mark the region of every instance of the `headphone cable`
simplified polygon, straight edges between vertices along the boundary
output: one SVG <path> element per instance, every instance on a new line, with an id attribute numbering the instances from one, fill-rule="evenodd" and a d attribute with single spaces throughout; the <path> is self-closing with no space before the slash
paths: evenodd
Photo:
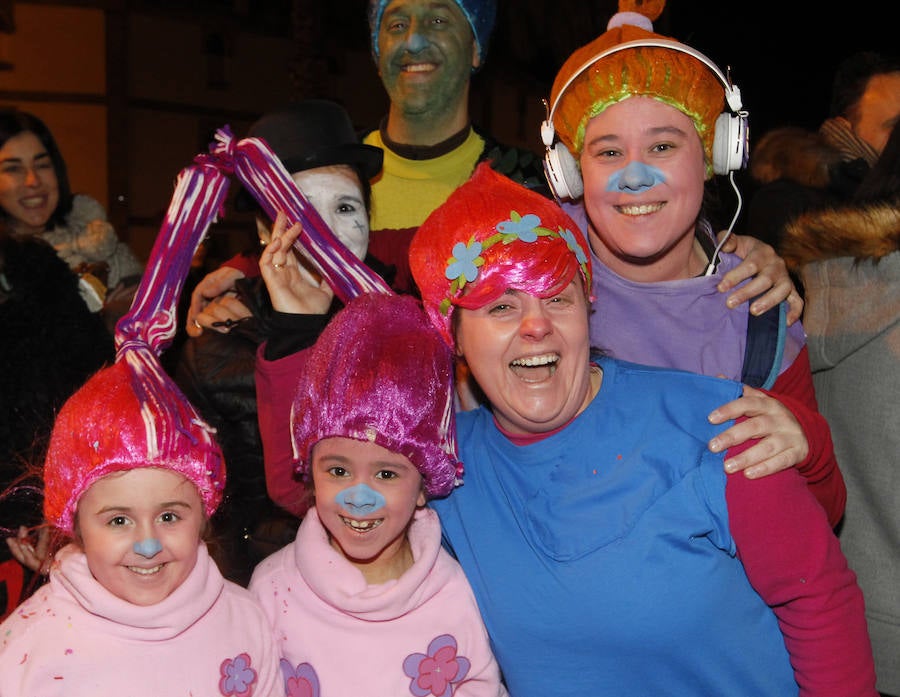
<path id="1" fill-rule="evenodd" d="M 734 170 L 728 172 L 728 178 L 735 192 L 737 199 L 737 205 L 735 213 L 727 229 L 725 234 L 717 245 L 713 253 L 710 261 L 704 273 L 704 276 L 709 276 L 713 274 L 718 263 L 718 257 L 722 248 L 731 235 L 741 210 L 742 206 L 742 197 L 734 179 Z"/>

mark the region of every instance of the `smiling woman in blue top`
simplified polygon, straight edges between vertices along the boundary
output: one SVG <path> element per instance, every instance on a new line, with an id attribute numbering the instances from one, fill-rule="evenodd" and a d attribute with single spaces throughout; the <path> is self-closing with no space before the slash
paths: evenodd
<path id="1" fill-rule="evenodd" d="M 458 559 L 471 584 L 509 691 L 517 697 L 612 694 L 743 695 L 875 695 L 872 658 L 861 593 L 825 516 L 796 467 L 756 480 L 724 471 L 725 454 L 709 451 L 708 442 L 733 423 L 711 424 L 706 414 L 742 392 L 737 381 L 636 364 L 591 354 L 588 342 L 591 266 L 586 239 L 557 204 L 482 166 L 420 228 L 410 247 L 411 267 L 429 317 L 460 362 L 465 362 L 487 399 L 483 407 L 457 414 L 459 454 L 467 472 L 463 484 L 448 495 L 428 502 L 438 512 L 446 545 Z M 291 471 L 290 406 L 303 364 L 303 352 L 257 362 L 257 397 L 271 406 L 273 417 L 259 422 L 271 470 Z"/>
<path id="2" fill-rule="evenodd" d="M 739 382 L 629 363 L 590 354 L 588 336 L 591 272 L 587 243 L 577 226 L 554 204 L 481 166 L 422 226 L 411 244 L 410 263 L 428 314 L 483 389 L 488 405 L 457 415 L 460 456 L 468 472 L 463 486 L 433 504 L 440 517 L 445 539 L 470 579 L 511 694 L 521 697 L 556 694 L 563 685 L 567 695 L 625 694 L 732 695 L 874 695 L 874 674 L 861 593 L 821 509 L 794 467 L 756 481 L 723 472 L 724 453 L 711 453 L 706 443 L 729 424 L 711 425 L 706 414 L 741 393 Z"/>

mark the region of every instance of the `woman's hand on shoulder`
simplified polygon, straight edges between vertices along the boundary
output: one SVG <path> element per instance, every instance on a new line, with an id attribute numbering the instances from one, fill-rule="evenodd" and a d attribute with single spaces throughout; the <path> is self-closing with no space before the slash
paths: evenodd
<path id="1" fill-rule="evenodd" d="M 762 391 L 745 385 L 742 396 L 714 410 L 708 417 L 711 423 L 720 424 L 733 419 L 738 421 L 709 442 L 709 450 L 718 453 L 751 440 L 758 441 L 742 452 L 725 460 L 725 470 L 730 473 L 743 471 L 748 478 L 757 478 L 769 475 L 804 462 L 809 453 L 808 442 L 800 424 L 791 411 L 775 398 Z"/>
<path id="2" fill-rule="evenodd" d="M 789 326 L 801 318 L 804 305 L 803 301 L 788 273 L 786 264 L 773 247 L 751 236 L 741 235 L 732 235 L 723 247 L 723 251 L 734 253 L 743 259 L 739 265 L 724 275 L 718 287 L 719 292 L 726 293 L 746 279 L 750 279 L 746 284 L 729 295 L 727 303 L 731 309 L 762 295 L 752 303 L 750 310 L 753 315 L 760 315 L 784 300 L 788 300 L 787 322 Z M 719 234 L 720 239 L 725 232 Z"/>

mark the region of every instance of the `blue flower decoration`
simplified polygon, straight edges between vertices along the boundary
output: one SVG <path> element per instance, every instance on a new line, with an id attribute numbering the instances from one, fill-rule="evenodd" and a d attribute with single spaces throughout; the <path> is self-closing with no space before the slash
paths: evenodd
<path id="1" fill-rule="evenodd" d="M 477 278 L 478 268 L 483 262 L 479 263 L 479 258 L 483 248 L 481 243 L 471 239 L 468 244 L 461 242 L 456 243 L 452 250 L 452 255 L 445 272 L 446 278 L 452 281 L 462 278 L 471 283 Z"/>
<path id="2" fill-rule="evenodd" d="M 538 236 L 536 230 L 541 224 L 540 218 L 534 214 L 527 214 L 521 217 L 515 212 L 511 212 L 511 219 L 500 223 L 496 227 L 497 231 L 505 235 L 509 235 L 514 236 L 521 241 L 529 243 L 536 241 Z"/>
<path id="3" fill-rule="evenodd" d="M 560 235 L 566 242 L 569 249 L 574 253 L 579 264 L 585 264 L 587 261 L 587 256 L 581 246 L 577 242 L 574 233 L 567 229 L 563 230 L 560 230 Z"/>

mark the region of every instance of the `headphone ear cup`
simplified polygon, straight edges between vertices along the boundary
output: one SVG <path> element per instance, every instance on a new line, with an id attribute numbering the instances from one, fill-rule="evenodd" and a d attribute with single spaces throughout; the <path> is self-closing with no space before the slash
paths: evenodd
<path id="1" fill-rule="evenodd" d="M 563 143 L 559 142 L 553 146 L 547 148 L 544 160 L 544 168 L 546 177 L 551 189 L 556 197 L 561 200 L 566 199 L 575 200 L 582 197 L 584 189 L 579 166 L 573 155 Z"/>
<path id="2" fill-rule="evenodd" d="M 746 113 L 734 113 L 724 112 L 717 118 L 714 135 L 712 158 L 713 170 L 715 174 L 723 175 L 742 169 L 747 165 L 749 154 L 748 121 Z"/>

